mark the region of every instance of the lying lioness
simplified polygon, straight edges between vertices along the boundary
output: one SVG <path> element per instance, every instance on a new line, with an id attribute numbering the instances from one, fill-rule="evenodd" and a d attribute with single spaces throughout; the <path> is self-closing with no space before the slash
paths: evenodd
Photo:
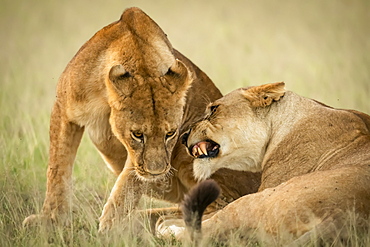
<path id="1" fill-rule="evenodd" d="M 262 180 L 258 193 L 247 195 L 233 202 L 209 219 L 203 222 L 202 231 L 203 235 L 223 236 L 232 230 L 239 229 L 243 235 L 250 236 L 259 233 L 258 229 L 265 233 L 264 239 L 279 239 L 280 243 L 286 243 L 300 237 L 295 243 L 302 244 L 314 237 L 326 238 L 345 237 L 351 226 L 358 231 L 360 226 L 369 226 L 368 219 L 370 211 L 370 116 L 357 111 L 335 109 L 311 99 L 305 98 L 284 89 L 283 82 L 238 89 L 209 105 L 203 119 L 195 124 L 184 138 L 190 154 L 195 157 L 194 172 L 196 178 L 202 180 L 209 178 L 212 174 L 222 168 L 244 171 L 262 171 Z M 213 196 L 208 193 L 218 193 L 212 184 L 201 185 L 186 199 L 185 206 L 187 224 L 199 233 L 199 218 L 193 219 L 188 215 L 198 215 L 204 209 L 203 200 Z M 348 215 L 352 215 L 350 226 L 343 225 L 348 219 Z"/>

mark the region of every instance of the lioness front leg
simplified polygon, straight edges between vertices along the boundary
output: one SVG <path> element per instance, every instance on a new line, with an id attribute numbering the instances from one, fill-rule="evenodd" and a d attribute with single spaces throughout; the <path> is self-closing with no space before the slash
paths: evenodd
<path id="1" fill-rule="evenodd" d="M 99 232 L 103 233 L 106 232 L 116 225 L 122 223 L 123 218 L 134 209 L 137 205 L 141 197 L 142 193 L 141 188 L 142 182 L 137 179 L 134 168 L 133 167 L 128 160 L 126 163 L 125 167 L 117 179 L 109 197 L 103 209 L 102 215 L 99 219 Z"/>
<path id="2" fill-rule="evenodd" d="M 77 150 L 84 130 L 85 129 L 67 120 L 66 115 L 58 101 L 54 105 L 51 116 L 50 127 L 50 144 L 49 155 L 50 153 L 47 175 L 47 187 L 46 196 L 41 213 L 38 215 L 31 215 L 24 220 L 23 225 L 26 226 L 36 224 L 43 222 L 64 222 L 66 219 L 66 215 L 70 210 L 71 205 L 70 200 L 72 177 L 72 169 Z"/>

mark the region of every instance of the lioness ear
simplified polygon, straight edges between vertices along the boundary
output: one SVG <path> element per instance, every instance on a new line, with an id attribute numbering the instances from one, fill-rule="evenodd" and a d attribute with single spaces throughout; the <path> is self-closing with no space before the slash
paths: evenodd
<path id="1" fill-rule="evenodd" d="M 166 73 L 161 79 L 162 86 L 166 88 L 172 93 L 180 93 L 180 94 L 187 91 L 187 90 L 190 85 L 191 81 L 188 70 L 184 63 L 177 59 L 176 59 L 175 63 L 170 67 Z"/>
<path id="2" fill-rule="evenodd" d="M 280 100 L 281 97 L 284 96 L 285 92 L 286 92 L 285 87 L 285 83 L 283 82 L 280 82 L 276 83 L 266 84 L 264 85 L 258 86 L 245 89 L 242 89 L 242 93 L 245 98 L 250 101 L 252 107 L 264 107 L 268 106 L 272 104 L 272 102 Z"/>
<path id="3" fill-rule="evenodd" d="M 132 83 L 131 77 L 130 73 L 125 70 L 123 66 L 119 64 L 114 66 L 110 69 L 108 86 L 109 88 L 114 90 L 118 95 L 119 96 L 124 96 L 128 97 L 131 96 L 132 92 L 134 91 L 135 85 L 136 84 Z"/>

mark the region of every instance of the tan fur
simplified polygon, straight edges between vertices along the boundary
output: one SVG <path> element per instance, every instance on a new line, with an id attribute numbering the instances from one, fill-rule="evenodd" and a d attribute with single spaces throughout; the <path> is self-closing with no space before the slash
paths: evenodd
<path id="1" fill-rule="evenodd" d="M 106 230 L 135 207 L 142 194 L 146 194 L 178 204 L 185 194 L 196 182 L 192 173 L 192 158 L 186 155 L 186 151 L 179 141 L 179 137 L 189 124 L 199 119 L 206 105 L 222 95 L 207 76 L 189 60 L 173 48 L 165 34 L 156 23 L 138 8 L 130 8 L 123 12 L 120 20 L 103 28 L 84 44 L 68 65 L 61 76 L 57 88 L 57 95 L 51 116 L 50 131 L 50 156 L 47 175 L 47 189 L 45 201 L 40 215 L 33 215 L 25 219 L 24 224 L 28 225 L 40 220 L 59 222 L 67 217 L 61 217 L 71 211 L 70 199 L 72 182 L 72 169 L 75 156 L 85 128 L 92 141 L 109 167 L 118 177 L 104 210 L 100 219 L 100 231 Z M 261 175 L 242 172 L 237 176 L 252 180 L 249 185 L 240 186 L 237 181 L 233 184 L 225 184 L 222 178 L 237 175 L 234 171 L 225 170 L 215 175 L 224 190 L 223 198 L 218 202 L 221 206 L 243 195 L 257 190 Z"/>
<path id="2" fill-rule="evenodd" d="M 193 125 L 187 140 L 188 148 L 202 141 L 212 140 L 220 145 L 219 154 L 212 158 L 199 158 L 194 161 L 194 170 L 196 178 L 205 179 L 221 168 L 248 171 L 262 171 L 262 180 L 258 193 L 247 195 L 233 202 L 203 223 L 202 232 L 208 236 L 212 235 L 223 236 L 232 230 L 241 229 L 245 236 L 251 236 L 261 230 L 273 239 L 279 235 L 283 244 L 303 235 L 306 240 L 313 236 L 325 238 L 336 237 L 331 235 L 335 232 L 344 236 L 349 227 L 359 227 L 363 219 L 368 220 L 370 209 L 370 116 L 355 111 L 335 109 L 313 100 L 302 97 L 290 91 L 285 92 L 283 82 L 255 87 L 238 89 L 211 104 L 206 111 L 204 119 Z M 348 222 L 346 217 L 352 212 L 358 221 Z M 353 225 L 345 227 L 344 222 Z"/>

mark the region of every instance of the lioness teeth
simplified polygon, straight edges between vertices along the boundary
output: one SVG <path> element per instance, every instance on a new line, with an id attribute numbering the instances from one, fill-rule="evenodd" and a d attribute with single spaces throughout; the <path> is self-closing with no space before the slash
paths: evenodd
<path id="1" fill-rule="evenodd" d="M 195 157 L 199 156 L 198 148 L 194 147 L 192 150 L 192 155 Z"/>
<path id="2" fill-rule="evenodd" d="M 212 158 L 217 156 L 219 147 L 220 146 L 216 143 L 211 141 L 202 141 L 193 145 L 191 149 L 191 154 L 196 158 Z"/>
<path id="3" fill-rule="evenodd" d="M 207 148 L 207 144 L 205 142 L 201 142 L 200 144 L 199 142 L 199 147 L 203 154 L 207 156 L 208 154 Z"/>

